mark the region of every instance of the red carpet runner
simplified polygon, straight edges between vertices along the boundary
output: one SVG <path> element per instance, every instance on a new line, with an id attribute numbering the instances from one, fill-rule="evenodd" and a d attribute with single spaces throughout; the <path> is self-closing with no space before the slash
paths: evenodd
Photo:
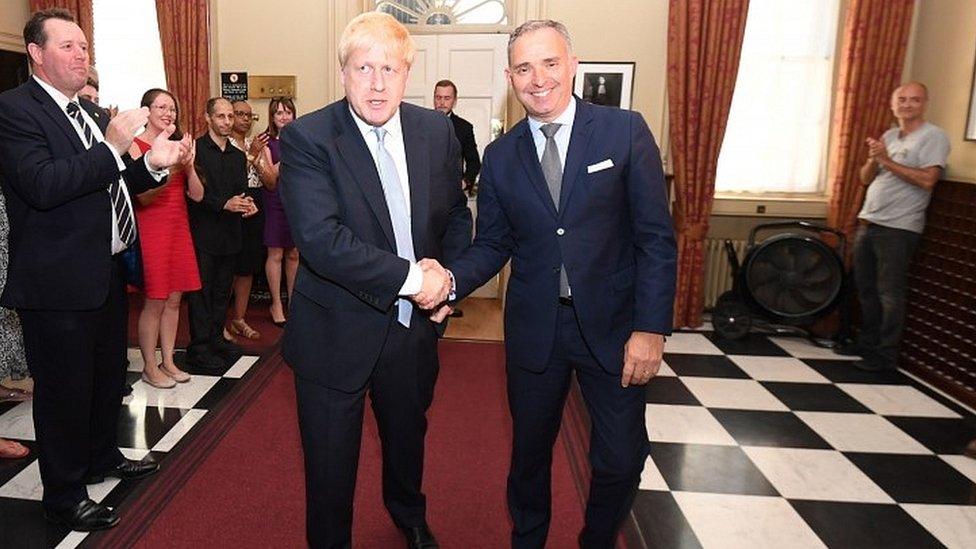
<path id="1" fill-rule="evenodd" d="M 249 407 L 181 489 L 149 525 L 135 547 L 304 547 L 304 485 L 291 370 L 281 365 Z M 429 522 L 444 548 L 492 548 L 508 546 L 509 524 L 504 498 L 511 437 L 505 390 L 504 351 L 500 344 L 441 342 L 441 371 L 430 416 L 425 481 Z M 380 484 L 380 451 L 374 420 L 368 414 L 365 425 L 355 505 L 354 542 L 355 547 L 403 547 L 403 542 L 382 505 Z M 553 517 L 549 547 L 573 547 L 582 524 L 582 505 L 562 439 L 556 445 L 553 475 Z"/>

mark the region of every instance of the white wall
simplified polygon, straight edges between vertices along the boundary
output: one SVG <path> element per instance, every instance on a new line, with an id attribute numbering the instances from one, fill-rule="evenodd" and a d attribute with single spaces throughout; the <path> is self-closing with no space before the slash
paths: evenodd
<path id="1" fill-rule="evenodd" d="M 933 123 L 943 128 L 949 137 L 952 149 L 949 157 L 946 175 L 947 179 L 976 183 L 976 142 L 963 140 L 976 58 L 976 3 L 972 0 L 925 0 L 919 2 L 919 10 L 912 42 L 910 66 L 908 77 L 925 83 L 929 89 L 930 97 L 927 117 Z"/>

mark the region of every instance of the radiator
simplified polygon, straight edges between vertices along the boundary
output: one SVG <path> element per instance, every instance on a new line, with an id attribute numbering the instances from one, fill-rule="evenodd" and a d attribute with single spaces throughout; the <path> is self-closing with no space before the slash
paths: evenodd
<path id="1" fill-rule="evenodd" d="M 706 310 L 714 307 L 716 300 L 723 292 L 732 289 L 732 271 L 724 245 L 725 239 L 707 238 L 705 242 L 704 261 L 704 305 Z M 747 240 L 743 240 L 731 240 L 740 261 L 744 259 Z"/>

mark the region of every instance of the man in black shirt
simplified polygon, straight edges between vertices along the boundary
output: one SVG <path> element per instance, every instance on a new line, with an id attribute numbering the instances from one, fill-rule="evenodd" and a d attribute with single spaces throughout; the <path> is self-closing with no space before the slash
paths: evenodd
<path id="1" fill-rule="evenodd" d="M 236 257 L 241 247 L 242 219 L 258 212 L 251 198 L 245 196 L 247 181 L 245 154 L 228 142 L 234 121 L 232 103 L 220 97 L 208 99 L 206 108 L 209 131 L 196 140 L 196 170 L 204 184 L 204 194 L 198 203 L 188 198 L 188 213 L 202 284 L 201 290 L 188 294 L 191 341 L 187 351 L 187 365 L 204 368 L 221 368 L 225 363 L 219 356 L 240 354 L 240 348 L 223 338 L 223 327 L 230 296 Z"/>
<path id="2" fill-rule="evenodd" d="M 434 98 L 435 109 L 449 116 L 454 126 L 455 134 L 460 143 L 463 162 L 462 187 L 466 192 L 470 192 L 473 188 L 476 179 L 481 167 L 481 163 L 471 123 L 452 112 L 457 100 L 457 88 L 453 82 L 445 79 L 435 83 Z"/>

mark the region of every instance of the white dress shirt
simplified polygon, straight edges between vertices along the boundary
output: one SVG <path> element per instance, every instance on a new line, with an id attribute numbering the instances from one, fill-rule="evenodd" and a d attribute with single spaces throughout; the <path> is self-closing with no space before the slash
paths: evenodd
<path id="1" fill-rule="evenodd" d="M 409 177 L 399 108 L 390 119 L 382 126 L 387 132 L 384 139 L 384 147 L 393 159 L 404 196 L 408 215 L 411 211 Z M 350 106 L 350 112 L 367 145 L 375 165 L 379 171 L 377 154 L 379 142 L 373 126 L 362 120 Z M 399 296 L 411 296 L 421 292 L 423 281 L 423 272 L 417 263 L 411 261 L 408 274 L 399 292 Z M 412 230 L 412 218 L 410 224 Z"/>
<path id="2" fill-rule="evenodd" d="M 576 111 L 576 101 L 575 97 L 571 96 L 569 104 L 566 108 L 552 123 L 561 124 L 554 136 L 558 151 L 561 164 L 565 170 L 566 159 Z M 545 135 L 540 131 L 541 126 L 547 123 L 528 116 L 528 122 L 536 149 L 538 158 L 541 161 L 545 149 L 546 139 Z"/>

